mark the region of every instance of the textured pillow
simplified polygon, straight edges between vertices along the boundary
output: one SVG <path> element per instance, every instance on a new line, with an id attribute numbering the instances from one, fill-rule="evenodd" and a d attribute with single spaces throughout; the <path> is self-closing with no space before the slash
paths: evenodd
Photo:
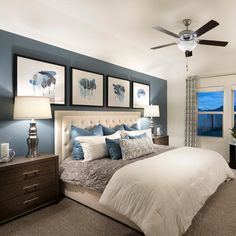
<path id="1" fill-rule="evenodd" d="M 123 131 L 122 133 L 122 137 L 128 136 L 127 135 L 131 137 L 134 136 L 140 135 L 143 134 L 147 134 L 145 135 L 151 139 L 149 140 L 152 140 L 152 136 L 151 129 L 147 129 L 145 130 L 129 131 Z"/>
<path id="2" fill-rule="evenodd" d="M 111 135 L 107 136 L 79 136 L 75 138 L 75 140 L 80 142 L 84 155 L 84 159 L 85 161 L 89 161 L 97 159 L 108 156 L 108 152 L 107 150 L 106 143 L 105 139 L 107 138 L 112 139 L 116 139 L 120 137 L 120 131 L 117 131 L 117 132 Z"/>
<path id="3" fill-rule="evenodd" d="M 103 130 L 101 125 L 98 125 L 90 129 L 83 129 L 79 127 L 77 127 L 73 125 L 71 125 L 71 131 L 70 136 L 71 134 L 72 150 L 72 159 L 77 160 L 82 160 L 84 159 L 84 155 L 82 147 L 79 141 L 74 139 L 77 137 L 80 136 L 103 136 Z"/>
<path id="4" fill-rule="evenodd" d="M 109 135 L 113 134 L 117 131 L 120 130 L 124 130 L 124 129 L 123 125 L 118 125 L 112 128 L 111 128 L 101 125 L 103 130 L 103 134 L 105 135 Z"/>
<path id="5" fill-rule="evenodd" d="M 122 155 L 122 159 L 127 160 L 137 158 L 154 152 L 154 146 L 152 142 L 149 137 L 142 137 L 144 138 L 132 139 L 121 139 L 120 142 L 120 146 Z"/>
<path id="6" fill-rule="evenodd" d="M 124 130 L 128 131 L 132 131 L 139 130 L 138 125 L 137 123 L 132 124 L 134 125 L 129 126 L 125 124 L 123 124 Z"/>

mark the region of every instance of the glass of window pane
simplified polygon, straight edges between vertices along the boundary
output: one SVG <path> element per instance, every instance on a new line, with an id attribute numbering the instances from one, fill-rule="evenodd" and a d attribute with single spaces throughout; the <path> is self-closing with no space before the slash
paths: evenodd
<path id="1" fill-rule="evenodd" d="M 222 91 L 216 91 L 212 92 L 199 92 L 197 93 L 198 103 L 198 111 L 201 112 L 222 112 L 223 110 L 224 92 Z"/>
<path id="2" fill-rule="evenodd" d="M 222 137 L 223 135 L 223 115 L 221 114 L 198 114 L 198 136 L 203 136 L 218 137 Z"/>

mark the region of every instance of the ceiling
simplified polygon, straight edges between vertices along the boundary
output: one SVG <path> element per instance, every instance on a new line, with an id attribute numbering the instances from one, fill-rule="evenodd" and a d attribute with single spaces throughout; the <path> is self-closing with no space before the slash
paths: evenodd
<path id="1" fill-rule="evenodd" d="M 64 48 L 73 51 L 103 60 L 122 66 L 169 80 L 193 74 L 210 74 L 236 72 L 234 62 L 236 58 L 236 32 L 234 25 L 236 21 L 236 0 L 230 0 L 225 1 L 219 0 L 115 0 L 22 0 L 0 0 L 0 29 L 15 33 Z M 213 18 L 221 24 L 199 38 L 203 39 L 224 40 L 230 42 L 225 48 L 200 45 L 193 51 L 193 57 L 188 59 L 189 67 L 189 73 L 185 69 L 186 58 L 183 53 L 175 46 L 165 48 L 157 50 L 150 50 L 150 47 L 168 43 L 175 42 L 175 38 L 152 29 L 153 26 L 159 25 L 173 32 L 177 33 L 184 29 L 182 21 L 185 17 L 193 20 L 190 29 L 196 30 Z"/>

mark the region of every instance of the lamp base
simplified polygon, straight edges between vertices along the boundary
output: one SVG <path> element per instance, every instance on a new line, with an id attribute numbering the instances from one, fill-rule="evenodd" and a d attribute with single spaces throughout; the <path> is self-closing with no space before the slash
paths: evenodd
<path id="1" fill-rule="evenodd" d="M 27 157 L 36 157 L 40 155 L 38 152 L 38 146 L 39 140 L 37 136 L 37 131 L 36 124 L 33 120 L 30 124 L 29 133 L 29 137 L 27 138 L 28 152 L 26 156 Z"/>
<path id="2" fill-rule="evenodd" d="M 150 117 L 150 126 L 149 126 L 151 129 L 152 135 L 154 135 L 154 124 L 153 119 L 154 118 Z"/>

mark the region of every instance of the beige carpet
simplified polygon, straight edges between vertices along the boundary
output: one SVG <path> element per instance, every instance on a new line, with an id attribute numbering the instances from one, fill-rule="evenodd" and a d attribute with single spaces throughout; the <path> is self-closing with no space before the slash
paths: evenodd
<path id="1" fill-rule="evenodd" d="M 142 234 L 114 220 L 73 201 L 67 198 L 63 198 L 59 203 L 39 210 L 0 226 L 0 235 L 3 236 L 54 236 L 107 236 L 140 236 Z M 216 193 L 210 198 L 194 219 L 192 225 L 184 236 L 236 236 L 236 181 L 231 181 L 220 186 Z"/>

